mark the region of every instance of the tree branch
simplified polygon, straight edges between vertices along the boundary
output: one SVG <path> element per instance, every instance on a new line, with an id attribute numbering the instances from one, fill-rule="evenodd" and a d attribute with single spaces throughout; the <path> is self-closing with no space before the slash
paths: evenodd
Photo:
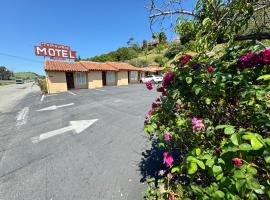
<path id="1" fill-rule="evenodd" d="M 178 10 L 174 11 L 160 11 L 159 13 L 153 14 L 149 16 L 150 19 L 153 18 L 160 16 L 168 15 L 181 14 L 195 16 L 195 13 L 191 11 L 181 10 Z"/>
<path id="2" fill-rule="evenodd" d="M 260 32 L 262 33 L 254 33 L 242 35 L 236 35 L 235 38 L 236 41 L 253 40 L 257 40 L 270 39 L 270 33 L 264 32 Z"/>

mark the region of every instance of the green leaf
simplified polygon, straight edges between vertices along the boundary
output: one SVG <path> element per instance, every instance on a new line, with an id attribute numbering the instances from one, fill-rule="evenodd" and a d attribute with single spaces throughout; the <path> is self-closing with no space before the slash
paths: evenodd
<path id="1" fill-rule="evenodd" d="M 189 162 L 188 165 L 188 174 L 192 174 L 196 173 L 198 168 L 196 162 Z"/>
<path id="2" fill-rule="evenodd" d="M 198 95 L 202 90 L 202 88 L 200 87 L 196 87 L 195 90 L 195 94 Z"/>
<path id="3" fill-rule="evenodd" d="M 253 193 L 249 193 L 248 196 L 248 200 L 258 200 L 257 196 L 255 196 L 257 195 Z"/>
<path id="4" fill-rule="evenodd" d="M 210 98 L 206 98 L 205 101 L 206 104 L 209 105 L 211 104 L 212 100 Z"/>
<path id="5" fill-rule="evenodd" d="M 224 192 L 223 192 L 219 190 L 218 190 L 212 194 L 213 199 L 224 199 L 225 196 Z"/>
<path id="6" fill-rule="evenodd" d="M 252 150 L 252 148 L 250 144 L 244 143 L 240 145 L 239 148 L 240 150 L 244 151 L 248 151 Z"/>
<path id="7" fill-rule="evenodd" d="M 222 169 L 221 166 L 215 165 L 213 167 L 213 171 L 214 175 L 222 173 Z"/>
<path id="8" fill-rule="evenodd" d="M 222 164 L 225 165 L 225 161 L 221 158 L 218 158 L 218 164 Z"/>
<path id="9" fill-rule="evenodd" d="M 264 151 L 263 154 L 265 161 L 267 164 L 270 164 L 270 150 L 268 149 Z"/>
<path id="10" fill-rule="evenodd" d="M 258 80 L 270 80 L 270 74 L 266 74 L 266 75 L 261 76 L 256 79 Z"/>
<path id="11" fill-rule="evenodd" d="M 263 146 L 263 145 L 256 137 L 253 133 L 248 133 L 244 135 L 241 137 L 245 140 L 249 140 L 251 143 L 252 149 L 254 150 L 258 150 L 262 148 Z"/>
<path id="12" fill-rule="evenodd" d="M 242 179 L 246 178 L 246 175 L 240 170 L 235 170 L 234 173 L 233 177 L 237 179 Z"/>
<path id="13" fill-rule="evenodd" d="M 215 162 L 214 163 L 214 159 L 208 159 L 205 164 L 207 165 L 205 166 L 212 167 L 213 166 Z"/>
<path id="14" fill-rule="evenodd" d="M 188 156 L 187 159 L 188 162 L 196 162 L 198 160 L 196 158 L 192 156 Z"/>
<path id="15" fill-rule="evenodd" d="M 203 27 L 206 28 L 210 27 L 212 23 L 212 20 L 209 18 L 205 18 L 202 23 Z"/>
<path id="16" fill-rule="evenodd" d="M 230 126 L 228 125 L 219 125 L 215 127 L 216 130 L 221 129 L 223 129 Z"/>
<path id="17" fill-rule="evenodd" d="M 248 177 L 247 180 L 248 187 L 253 190 L 260 189 L 260 185 L 258 180 L 257 179 L 252 177 Z"/>
<path id="18" fill-rule="evenodd" d="M 189 84 L 193 83 L 192 82 L 192 77 L 186 77 L 186 82 Z"/>
<path id="19" fill-rule="evenodd" d="M 179 167 L 174 167 L 171 169 L 171 173 L 179 172 L 180 171 Z"/>
<path id="20" fill-rule="evenodd" d="M 205 166 L 203 162 L 199 160 L 197 160 L 197 162 L 198 166 L 202 169 L 205 169 Z"/>
<path id="21" fill-rule="evenodd" d="M 249 166 L 247 168 L 247 173 L 251 174 L 252 175 L 256 175 L 257 173 L 257 172 L 256 168 Z"/>
<path id="22" fill-rule="evenodd" d="M 237 133 L 235 133 L 230 137 L 232 138 L 230 138 L 232 143 L 237 146 L 239 145 L 239 142 Z M 225 130 L 226 130 L 226 129 L 225 128 Z"/>
<path id="23" fill-rule="evenodd" d="M 195 151 L 197 156 L 199 156 L 201 153 L 201 149 L 200 148 L 196 148 Z"/>
<path id="24" fill-rule="evenodd" d="M 264 138 L 264 142 L 269 146 L 270 146 L 270 138 L 266 138 L 265 140 Z"/>
<path id="25" fill-rule="evenodd" d="M 254 137 L 255 138 L 253 138 L 250 140 L 251 144 L 253 150 L 258 150 L 262 148 L 263 146 L 263 145 L 258 139 Z"/>
<path id="26" fill-rule="evenodd" d="M 224 130 L 224 132 L 226 135 L 230 135 L 234 133 L 235 132 L 235 128 L 232 126 L 228 126 L 230 127 L 226 127 Z"/>
<path id="27" fill-rule="evenodd" d="M 246 187 L 246 180 L 244 179 L 241 180 L 237 180 L 235 184 L 236 188 L 239 194 L 240 193 L 242 197 L 245 193 Z"/>

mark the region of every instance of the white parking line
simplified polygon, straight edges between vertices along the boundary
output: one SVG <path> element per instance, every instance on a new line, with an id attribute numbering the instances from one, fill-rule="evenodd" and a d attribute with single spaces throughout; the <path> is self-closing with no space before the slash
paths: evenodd
<path id="1" fill-rule="evenodd" d="M 95 89 L 96 91 L 100 91 L 105 92 L 106 90 L 99 89 Z"/>
<path id="2" fill-rule="evenodd" d="M 26 107 L 24 108 L 20 111 L 16 117 L 16 121 L 17 120 L 16 126 L 20 126 L 26 124 L 27 122 L 28 115 L 29 111 L 29 107 Z"/>
<path id="3" fill-rule="evenodd" d="M 78 95 L 70 91 L 68 91 L 68 93 L 75 96 L 76 95 Z"/>
<path id="4" fill-rule="evenodd" d="M 45 95 L 43 94 L 40 101 L 43 102 L 43 101 L 45 97 Z"/>

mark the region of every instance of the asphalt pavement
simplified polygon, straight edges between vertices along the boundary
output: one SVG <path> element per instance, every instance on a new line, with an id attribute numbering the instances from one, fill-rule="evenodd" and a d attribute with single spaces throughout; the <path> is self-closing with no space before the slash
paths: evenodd
<path id="1" fill-rule="evenodd" d="M 53 95 L 41 96 L 39 91 L 34 90 L 29 93 L 14 106 L 4 113 L 0 113 L 0 200 L 99 200 L 143 199 L 142 193 L 146 186 L 141 180 L 141 172 L 139 167 L 142 157 L 142 153 L 149 146 L 146 135 L 143 131 L 143 125 L 145 114 L 149 110 L 151 103 L 158 95 L 155 91 L 148 91 L 144 85 L 128 85 L 130 86 L 105 87 L 94 90 L 73 90 L 69 92 Z"/>

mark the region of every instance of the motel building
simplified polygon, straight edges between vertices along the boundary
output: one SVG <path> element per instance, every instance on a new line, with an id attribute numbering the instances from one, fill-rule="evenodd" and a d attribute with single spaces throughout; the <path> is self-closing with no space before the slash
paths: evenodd
<path id="1" fill-rule="evenodd" d="M 85 61 L 75 62 L 58 61 L 50 60 L 46 60 L 45 63 L 46 81 L 49 94 L 55 93 L 64 92 L 71 89 L 92 89 L 99 88 L 105 86 L 116 86 L 132 84 L 139 83 L 141 78 L 145 76 L 146 73 L 152 73 L 152 71 L 146 71 L 149 69 L 143 68 L 138 68 L 126 63 L 112 62 L 105 62 L 105 63 Z"/>
<path id="2" fill-rule="evenodd" d="M 162 73 L 165 68 L 166 67 L 160 67 L 160 65 L 158 64 L 149 64 L 148 67 L 142 68 L 142 70 L 146 73 L 144 74 L 145 76 L 152 75 L 162 75 Z"/>

